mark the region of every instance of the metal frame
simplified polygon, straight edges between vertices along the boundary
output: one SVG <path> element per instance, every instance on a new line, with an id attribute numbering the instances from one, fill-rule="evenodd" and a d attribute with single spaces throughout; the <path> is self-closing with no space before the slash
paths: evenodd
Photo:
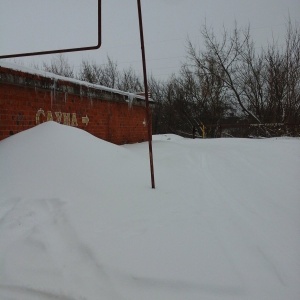
<path id="1" fill-rule="evenodd" d="M 85 47 L 72 48 L 43 51 L 34 52 L 20 53 L 5 55 L 0 56 L 0 59 L 22 57 L 39 55 L 54 54 L 70 52 L 82 51 L 99 49 L 101 45 L 101 0 L 98 0 L 98 41 L 97 45 Z"/>

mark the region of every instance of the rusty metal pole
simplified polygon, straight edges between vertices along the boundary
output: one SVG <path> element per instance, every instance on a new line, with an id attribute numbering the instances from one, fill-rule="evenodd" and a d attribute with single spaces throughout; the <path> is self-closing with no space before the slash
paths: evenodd
<path id="1" fill-rule="evenodd" d="M 152 141 L 151 118 L 150 116 L 149 99 L 148 87 L 147 78 L 146 61 L 145 54 L 144 39 L 143 30 L 142 13 L 141 6 L 141 1 L 137 0 L 138 11 L 139 21 L 140 36 L 141 48 L 142 56 L 143 68 L 144 86 L 145 90 L 146 112 L 146 118 L 148 130 L 148 138 L 149 152 L 150 162 L 151 180 L 152 188 L 155 189 L 154 169 L 153 160 Z"/>

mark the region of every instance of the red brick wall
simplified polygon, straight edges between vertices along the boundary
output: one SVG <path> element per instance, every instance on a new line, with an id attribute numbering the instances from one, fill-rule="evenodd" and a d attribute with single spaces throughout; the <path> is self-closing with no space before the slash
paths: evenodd
<path id="1" fill-rule="evenodd" d="M 71 82 L 66 79 L 54 79 L 37 75 L 0 67 L 0 140 L 49 120 L 83 129 L 100 138 L 118 144 L 141 142 L 147 140 L 147 128 L 145 120 L 145 108 L 141 102 L 134 104 L 130 107 L 125 100 L 126 96 L 116 93 L 105 91 L 75 82 Z"/>

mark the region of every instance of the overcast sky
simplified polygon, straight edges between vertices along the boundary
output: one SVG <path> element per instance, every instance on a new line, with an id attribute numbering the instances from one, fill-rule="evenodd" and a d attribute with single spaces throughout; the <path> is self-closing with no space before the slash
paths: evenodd
<path id="1" fill-rule="evenodd" d="M 214 29 L 216 33 L 221 33 L 223 25 L 228 29 L 232 28 L 235 20 L 239 26 L 251 25 L 251 34 L 258 48 L 272 40 L 272 36 L 282 44 L 286 25 L 289 15 L 293 22 L 300 22 L 300 0 L 141 0 L 142 4 L 146 53 L 148 72 L 157 78 L 166 79 L 173 73 L 177 73 L 181 64 L 186 58 L 186 43 L 188 35 L 192 42 L 201 47 L 200 29 L 205 22 Z M 137 0 L 102 0 L 102 45 L 99 50 L 66 54 L 70 62 L 77 70 L 83 57 L 94 60 L 98 63 L 106 62 L 107 56 L 117 62 L 120 69 L 126 68 L 130 66 L 138 73 L 142 73 L 141 57 L 137 9 Z M 46 28 L 55 27 L 57 17 L 65 19 L 65 29 L 72 24 L 76 27 L 76 37 L 81 41 L 93 41 L 95 34 L 94 26 L 96 17 L 96 0 L 0 0 L 0 33 L 1 43 L 8 34 L 10 39 L 21 35 L 19 31 L 11 35 L 3 20 L 17 24 L 28 7 L 33 8 L 34 15 L 45 19 L 44 14 L 46 10 L 51 17 Z M 56 34 L 44 29 L 47 40 L 53 43 L 66 36 L 66 32 L 55 29 Z M 47 55 L 42 57 L 18 58 L 18 62 L 27 64 L 33 61 L 38 62 L 51 60 L 51 56 Z M 20 44 L 32 45 L 36 43 L 30 35 L 25 41 L 21 39 Z M 26 27 L 26 22 L 18 25 L 20 29 Z M 77 12 L 73 9 L 73 3 L 77 3 Z M 39 1 L 40 5 L 35 5 L 36 1 Z M 14 3 L 14 5 L 7 5 L 7 3 Z"/>

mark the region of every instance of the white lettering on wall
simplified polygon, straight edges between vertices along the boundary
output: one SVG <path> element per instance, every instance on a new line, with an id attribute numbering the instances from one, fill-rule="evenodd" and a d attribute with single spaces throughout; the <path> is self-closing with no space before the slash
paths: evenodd
<path id="1" fill-rule="evenodd" d="M 53 112 L 49 111 L 47 113 L 47 121 L 53 121 L 53 118 L 52 113 Z"/>
<path id="2" fill-rule="evenodd" d="M 40 109 L 39 109 L 36 114 L 36 124 L 40 124 L 41 123 L 40 118 L 41 120 L 41 115 L 45 116 L 44 110 Z"/>
<path id="3" fill-rule="evenodd" d="M 72 113 L 71 122 L 71 126 L 76 127 L 78 126 L 77 117 L 76 118 L 76 113 Z"/>
<path id="4" fill-rule="evenodd" d="M 39 109 L 36 114 L 36 123 L 37 125 L 46 121 L 56 121 L 57 123 L 61 123 L 65 125 L 69 125 L 74 127 L 78 127 L 78 122 L 76 113 L 56 112 L 52 113 L 52 111 L 48 111 L 45 113 L 44 109 Z M 82 123 L 86 126 L 88 125 L 89 121 L 88 115 L 84 117 L 82 117 Z"/>
<path id="5" fill-rule="evenodd" d="M 70 125 L 70 113 L 63 113 L 63 124 L 66 125 Z"/>
<path id="6" fill-rule="evenodd" d="M 55 112 L 56 120 L 58 123 L 61 123 L 62 117 L 62 113 L 60 112 Z"/>

